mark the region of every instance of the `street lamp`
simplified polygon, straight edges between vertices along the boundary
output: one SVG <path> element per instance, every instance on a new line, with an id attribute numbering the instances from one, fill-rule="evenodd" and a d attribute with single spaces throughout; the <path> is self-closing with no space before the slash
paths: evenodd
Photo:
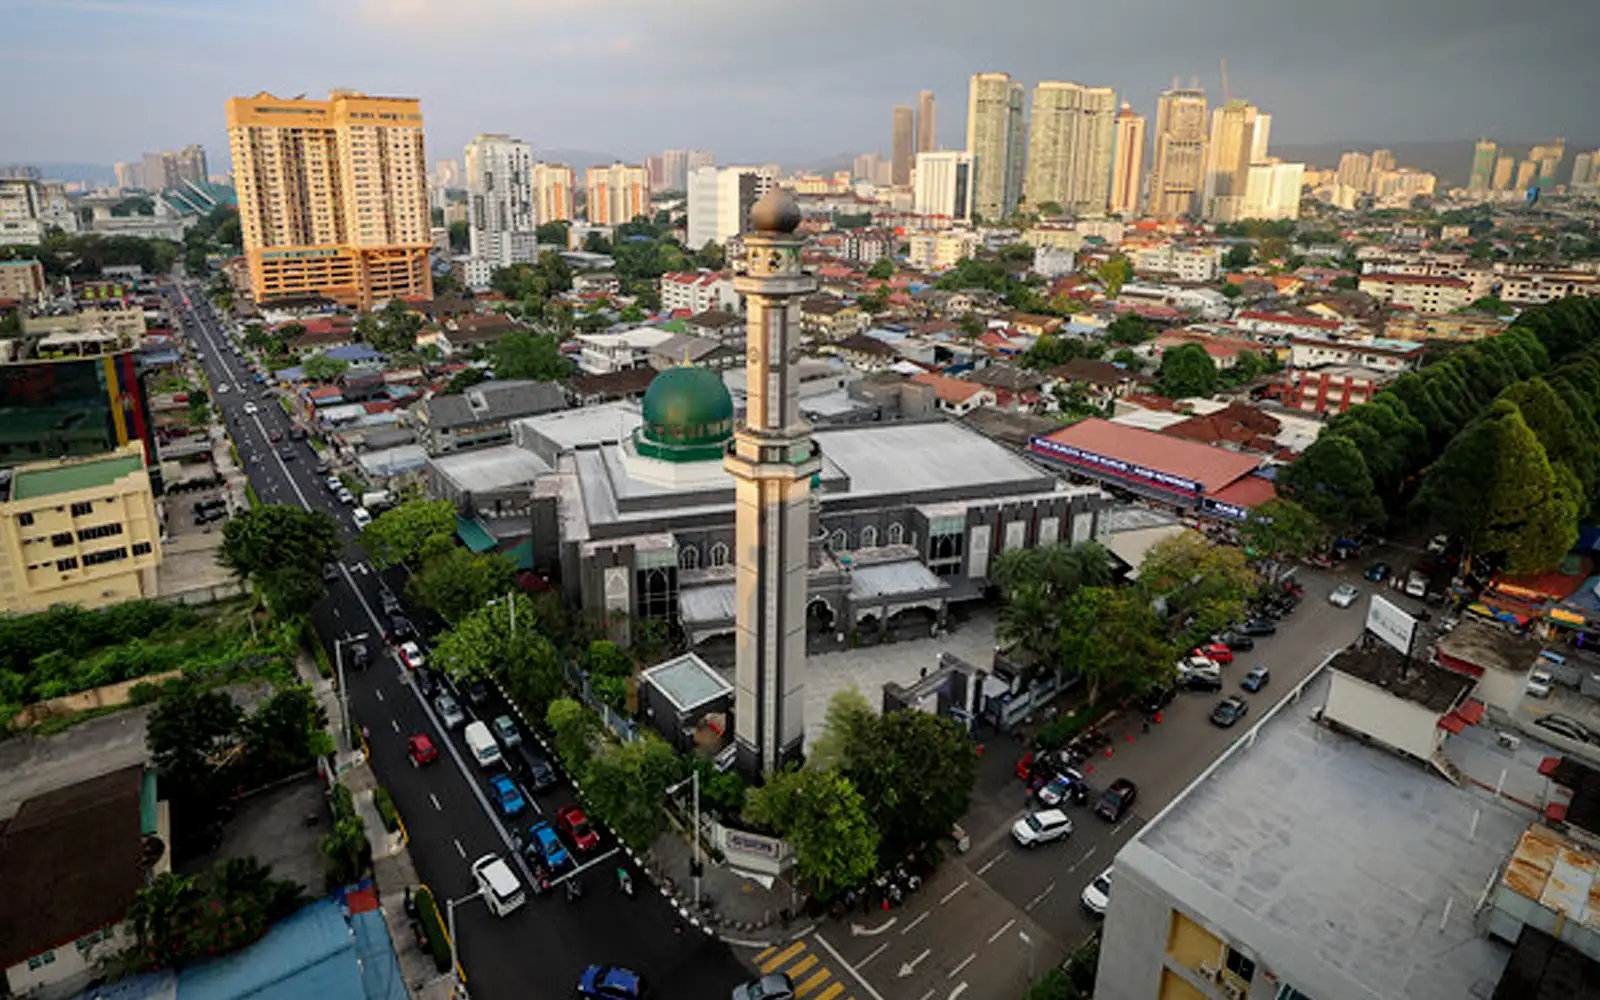
<path id="1" fill-rule="evenodd" d="M 455 913 L 457 905 L 465 903 L 477 898 L 482 895 L 484 889 L 480 888 L 469 895 L 455 899 L 451 899 L 446 901 L 448 927 L 447 934 L 450 944 L 452 973 L 456 976 L 459 984 L 461 978 L 457 944 Z"/>
<path id="2" fill-rule="evenodd" d="M 357 635 L 341 637 L 334 640 L 334 645 L 341 710 L 341 718 L 347 750 L 353 752 L 354 742 L 352 737 L 348 693 L 346 684 L 342 650 L 344 645 L 364 641 L 367 637 L 368 633 L 361 633 Z"/>
<path id="3" fill-rule="evenodd" d="M 698 907 L 700 900 L 700 882 L 703 865 L 701 853 L 701 824 L 698 767 L 692 771 L 690 778 L 678 783 L 667 790 L 667 795 L 674 795 L 686 784 L 692 785 L 693 819 L 693 852 L 691 864 L 691 872 L 694 904 Z"/>
<path id="4" fill-rule="evenodd" d="M 515 591 L 508 591 L 507 595 L 503 598 L 498 598 L 487 601 L 486 606 L 497 606 L 503 603 L 509 606 L 509 619 L 508 634 L 515 634 Z"/>
<path id="5" fill-rule="evenodd" d="M 1019 930 L 1018 935 L 1021 942 L 1027 947 L 1028 953 L 1027 978 L 1029 983 L 1032 984 L 1035 977 L 1035 969 L 1034 960 L 1035 954 L 1034 943 L 1030 936 L 1024 931 Z"/>

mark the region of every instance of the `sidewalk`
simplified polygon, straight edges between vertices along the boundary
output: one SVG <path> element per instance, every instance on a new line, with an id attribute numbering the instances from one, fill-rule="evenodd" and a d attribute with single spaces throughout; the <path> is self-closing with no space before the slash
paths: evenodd
<path id="1" fill-rule="evenodd" d="M 676 827 L 659 836 L 645 858 L 634 858 L 689 925 L 728 943 L 759 948 L 796 938 L 809 931 L 808 923 L 800 913 L 799 891 L 783 879 L 745 872 L 715 860 L 702 849 L 703 874 L 700 879 L 698 906 L 691 871 L 693 844 Z"/>

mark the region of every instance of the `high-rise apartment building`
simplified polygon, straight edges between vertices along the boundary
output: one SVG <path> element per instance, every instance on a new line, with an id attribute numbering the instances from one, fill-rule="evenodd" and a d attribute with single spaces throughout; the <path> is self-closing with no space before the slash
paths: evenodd
<path id="1" fill-rule="evenodd" d="M 920 90 L 917 95 L 916 116 L 916 153 L 933 152 L 936 148 L 936 109 L 934 93 L 929 90 Z"/>
<path id="2" fill-rule="evenodd" d="M 667 189 L 666 178 L 666 167 L 664 155 L 651 155 L 644 158 L 643 165 L 650 187 L 652 191 L 661 191 Z"/>
<path id="3" fill-rule="evenodd" d="M 1013 213 L 1020 201 L 1024 167 L 1025 134 L 1023 113 L 1024 93 L 1022 85 L 1005 73 L 979 73 L 970 77 L 966 151 L 973 155 L 976 186 L 973 211 L 987 220 L 999 220 Z"/>
<path id="4" fill-rule="evenodd" d="M 688 186 L 687 233 L 688 248 L 696 251 L 709 242 L 722 244 L 732 237 L 749 232 L 749 211 L 758 200 L 777 185 L 778 171 L 775 166 L 756 167 L 702 167 L 690 173 Z"/>
<path id="5" fill-rule="evenodd" d="M 1573 171 L 1568 185 L 1575 189 L 1586 190 L 1600 185 L 1600 150 L 1577 154 L 1574 159 Z"/>
<path id="6" fill-rule="evenodd" d="M 357 91 L 335 90 L 327 100 L 284 99 L 265 93 L 228 101 L 227 116 L 242 232 L 256 302 L 322 296 L 363 310 L 396 297 L 432 297 L 429 253 L 432 247 L 427 165 L 419 100 L 408 98 L 370 97 Z"/>
<path id="7" fill-rule="evenodd" d="M 448 189 L 461 189 L 464 185 L 464 175 L 461 161 L 454 159 L 443 159 L 435 161 L 432 180 L 433 185 L 441 190 Z"/>
<path id="8" fill-rule="evenodd" d="M 114 164 L 115 182 L 117 189 L 125 191 L 142 187 L 140 164 L 128 162 L 119 162 Z"/>
<path id="9" fill-rule="evenodd" d="M 1524 191 L 1535 184 L 1539 175 L 1540 161 L 1529 158 L 1522 161 L 1518 166 L 1514 184 L 1514 190 Z"/>
<path id="10" fill-rule="evenodd" d="M 1264 141 L 1261 145 L 1261 157 L 1256 156 L 1257 147 L 1256 128 L 1261 115 L 1258 108 L 1243 100 L 1235 99 L 1212 112 L 1210 136 L 1208 142 L 1204 202 L 1205 218 L 1215 221 L 1234 221 L 1244 218 L 1244 201 L 1250 177 L 1250 164 L 1265 157 Z"/>
<path id="11" fill-rule="evenodd" d="M 1536 181 L 1541 187 L 1554 184 L 1558 169 L 1565 154 L 1565 139 L 1559 137 L 1552 143 L 1533 147 L 1528 158 L 1537 164 Z"/>
<path id="12" fill-rule="evenodd" d="M 686 191 L 690 151 L 682 149 L 669 149 L 664 151 L 661 158 L 663 163 L 663 179 L 662 190 Z"/>
<path id="13" fill-rule="evenodd" d="M 1394 171 L 1397 167 L 1397 162 L 1394 153 L 1388 149 L 1376 149 L 1371 155 L 1371 169 L 1374 174 Z"/>
<path id="14" fill-rule="evenodd" d="M 856 180 L 865 180 L 875 183 L 879 174 L 879 166 L 882 160 L 881 154 L 874 152 L 857 155 L 854 159 L 852 165 L 852 178 Z"/>
<path id="15" fill-rule="evenodd" d="M 1170 219 L 1198 213 L 1203 192 L 1206 161 L 1207 107 L 1205 92 L 1196 88 L 1182 89 L 1175 86 L 1160 95 L 1152 151 L 1151 177 L 1147 213 L 1159 218 Z"/>
<path id="16" fill-rule="evenodd" d="M 1250 164 L 1247 181 L 1238 219 L 1293 220 L 1299 217 L 1300 198 L 1304 180 L 1305 163 L 1286 163 L 1270 158 Z"/>
<path id="17" fill-rule="evenodd" d="M 911 167 L 915 149 L 915 129 L 913 108 L 906 106 L 896 106 L 893 110 L 891 163 L 891 183 L 896 186 L 906 186 L 910 184 Z"/>
<path id="18" fill-rule="evenodd" d="M 1479 192 L 1488 191 L 1492 185 L 1498 149 L 1497 144 L 1491 140 L 1481 139 L 1475 144 L 1468 186 L 1468 191 Z"/>
<path id="19" fill-rule="evenodd" d="M 1033 91 L 1024 195 L 1033 209 L 1050 201 L 1075 215 L 1102 214 L 1108 206 L 1117 102 L 1112 88 L 1084 86 L 1073 82 L 1044 81 Z"/>
<path id="20" fill-rule="evenodd" d="M 716 160 L 713 151 L 695 149 L 688 152 L 686 163 L 686 171 L 691 171 L 716 165 Z"/>
<path id="21" fill-rule="evenodd" d="M 1146 131 L 1146 118 L 1135 113 L 1129 105 L 1124 102 L 1115 119 L 1113 161 L 1110 198 L 1108 206 L 1110 213 L 1129 219 L 1137 217 L 1140 209 L 1140 192 Z"/>
<path id="22" fill-rule="evenodd" d="M 644 168 L 618 162 L 606 167 L 590 167 L 586 172 L 586 209 L 589 222 L 600 225 L 620 225 L 631 221 L 638 216 L 651 217 L 649 179 Z"/>
<path id="23" fill-rule="evenodd" d="M 1516 162 L 1513 156 L 1506 154 L 1500 154 L 1496 160 L 1492 184 L 1493 190 L 1502 191 L 1510 190 L 1516 167 Z"/>
<path id="24" fill-rule="evenodd" d="M 154 192 L 181 187 L 186 183 L 203 184 L 208 181 L 207 158 L 202 146 L 191 144 L 180 150 L 151 152 L 144 153 L 138 167 L 138 185 L 132 185 Z M 119 171 L 118 182 L 122 184 L 123 174 Z M 127 179 L 135 179 L 130 171 Z"/>
<path id="25" fill-rule="evenodd" d="M 529 144 L 504 134 L 479 134 L 465 149 L 464 163 L 468 196 L 470 256 L 483 267 L 490 269 L 507 267 L 515 263 L 532 263 L 536 258 L 536 220 L 532 179 L 533 153 Z"/>
<path id="26" fill-rule="evenodd" d="M 539 163 L 533 165 L 531 183 L 534 201 L 535 222 L 540 225 L 557 221 L 569 222 L 574 219 L 574 199 L 575 173 L 572 167 L 564 164 Z"/>
<path id="27" fill-rule="evenodd" d="M 79 228 L 78 216 L 69 203 L 64 183 L 56 181 L 43 181 L 17 177 L 0 179 L 0 246 L 42 243 L 52 228 L 58 228 L 66 232 L 76 232 Z"/>
<path id="28" fill-rule="evenodd" d="M 914 210 L 918 215 L 931 216 L 956 222 L 970 222 L 973 210 L 973 155 L 964 151 L 921 152 L 917 155 L 914 194 Z"/>
<path id="29" fill-rule="evenodd" d="M 1347 152 L 1341 155 L 1336 176 L 1337 183 L 1360 193 L 1366 192 L 1373 167 L 1371 156 L 1362 152 Z"/>

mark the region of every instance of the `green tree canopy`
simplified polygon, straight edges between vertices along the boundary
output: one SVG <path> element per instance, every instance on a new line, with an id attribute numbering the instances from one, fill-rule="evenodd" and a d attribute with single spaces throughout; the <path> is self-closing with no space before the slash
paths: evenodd
<path id="1" fill-rule="evenodd" d="M 1267 501 L 1252 511 L 1240 528 L 1241 539 L 1248 554 L 1280 560 L 1304 559 L 1318 551 L 1326 541 L 1325 529 L 1311 512 L 1292 500 L 1279 497 Z"/>
<path id="2" fill-rule="evenodd" d="M 860 793 L 881 839 L 881 857 L 886 861 L 934 844 L 946 835 L 966 811 L 976 779 L 977 752 L 958 723 L 951 719 L 920 711 L 896 711 L 877 718 L 872 725 L 856 733 L 847 749 L 843 772 Z"/>
<path id="3" fill-rule="evenodd" d="M 1096 271 L 1096 275 L 1106 288 L 1107 297 L 1115 298 L 1119 293 L 1122 287 L 1132 276 L 1132 266 L 1126 257 L 1118 255 L 1112 257 L 1100 265 Z"/>
<path id="4" fill-rule="evenodd" d="M 464 548 L 452 545 L 426 549 L 420 569 L 411 576 L 406 588 L 408 597 L 418 604 L 433 610 L 448 622 L 455 623 L 483 605 L 488 599 L 506 594 L 515 586 L 516 567 L 508 557 L 500 553 L 475 554 Z"/>
<path id="5" fill-rule="evenodd" d="M 1168 630 L 1155 614 L 1148 599 L 1136 589 L 1092 585 L 1074 592 L 1061 610 L 1058 644 L 1062 660 L 1086 680 L 1088 705 L 1094 706 L 1107 688 L 1142 689 L 1169 673 L 1179 649 L 1168 637 Z"/>
<path id="6" fill-rule="evenodd" d="M 502 379 L 531 379 L 541 381 L 558 381 L 569 377 L 573 371 L 573 362 L 561 353 L 558 339 L 551 334 L 514 329 L 503 335 L 491 348 L 495 376 Z"/>
<path id="7" fill-rule="evenodd" d="M 1372 478 L 1361 452 L 1348 437 L 1325 433 L 1309 446 L 1296 461 L 1285 469 L 1279 483 L 1279 492 L 1311 512 L 1331 531 L 1340 533 L 1377 526 L 1384 520 L 1384 508 L 1375 490 Z"/>
<path id="8" fill-rule="evenodd" d="M 513 628 L 513 608 L 503 600 L 472 610 L 436 639 L 431 654 L 432 661 L 454 679 L 497 678 L 518 701 L 541 719 L 562 690 L 563 676 L 559 655 L 550 641 L 540 633 L 540 612 L 526 595 L 515 592 L 511 597 L 515 607 Z"/>
<path id="9" fill-rule="evenodd" d="M 724 248 L 713 240 L 708 240 L 700 249 L 695 252 L 694 261 L 696 267 L 712 270 L 718 270 L 725 266 L 726 261 Z"/>
<path id="10" fill-rule="evenodd" d="M 891 258 L 883 257 L 873 263 L 867 272 L 867 277 L 876 280 L 887 280 L 893 277 L 895 270 L 895 263 Z"/>
<path id="11" fill-rule="evenodd" d="M 853 685 L 837 690 L 830 699 L 822 733 L 811 745 L 807 758 L 807 765 L 824 770 L 845 765 L 849 748 L 876 720 L 877 714 L 858 687 Z"/>
<path id="12" fill-rule="evenodd" d="M 564 250 L 568 244 L 568 237 L 570 230 L 570 224 L 565 221 L 553 221 L 536 226 L 535 237 L 538 244 L 543 245 L 555 245 Z"/>
<path id="13" fill-rule="evenodd" d="M 1258 586 L 1255 573 L 1241 549 L 1215 545 L 1197 532 L 1187 531 L 1156 544 L 1146 554 L 1139 568 L 1138 589 L 1151 601 L 1159 603 L 1170 626 L 1169 633 L 1184 645 L 1218 632 L 1239 617 Z"/>
<path id="14" fill-rule="evenodd" d="M 349 362 L 320 353 L 304 360 L 300 367 L 307 380 L 318 382 L 329 382 L 338 378 L 348 370 Z"/>
<path id="15" fill-rule="evenodd" d="M 1232 245 L 1223 258 L 1223 266 L 1229 270 L 1238 270 L 1249 266 L 1253 258 L 1251 247 L 1247 244 L 1241 243 Z"/>
<path id="16" fill-rule="evenodd" d="M 1121 345 L 1136 345 L 1146 342 L 1154 336 L 1154 332 L 1147 321 L 1133 312 L 1125 312 L 1115 318 L 1106 328 L 1106 339 L 1109 343 Z"/>
<path id="17" fill-rule="evenodd" d="M 1216 365 L 1201 345 L 1191 343 L 1169 349 L 1163 353 L 1156 377 L 1156 386 L 1163 395 L 1173 399 L 1181 399 L 1209 395 L 1215 390 L 1217 379 Z"/>
<path id="18" fill-rule="evenodd" d="M 455 506 L 448 500 L 427 500 L 417 499 L 405 502 L 381 514 L 361 531 L 360 542 L 378 568 L 405 564 L 418 565 L 425 550 L 454 535 L 457 529 Z"/>
<path id="19" fill-rule="evenodd" d="M 303 685 L 293 685 L 277 691 L 244 720 L 242 765 L 248 785 L 263 784 L 307 768 L 319 757 L 334 750 L 327 730 L 328 720 L 311 689 Z"/>
<path id="20" fill-rule="evenodd" d="M 168 685 L 149 716 L 146 731 L 146 742 L 160 779 L 163 794 L 171 799 L 185 822 L 204 822 L 205 818 L 232 789 L 232 777 L 221 767 L 239 740 L 244 714 L 225 692 L 203 690 L 188 681 Z"/>
<path id="21" fill-rule="evenodd" d="M 470 248 L 470 230 L 469 223 L 465 220 L 457 220 L 450 223 L 448 227 L 448 240 L 452 251 L 457 254 L 466 253 Z"/>
<path id="22" fill-rule="evenodd" d="M 336 558 L 340 546 L 336 524 L 327 513 L 282 505 L 266 505 L 246 511 L 226 522 L 218 561 L 235 573 L 254 581 L 278 615 L 291 616 L 307 611 L 321 594 L 320 575 L 322 566 Z"/>
<path id="23" fill-rule="evenodd" d="M 878 866 L 879 835 L 867 815 L 864 800 L 848 778 L 835 769 L 801 769 L 772 774 L 765 785 L 747 793 L 744 816 L 774 831 L 795 849 L 797 872 L 818 899 L 826 901 L 869 878 Z"/>
<path id="24" fill-rule="evenodd" d="M 624 843 L 636 850 L 646 850 L 666 828 L 667 819 L 664 807 L 667 789 L 686 775 L 685 766 L 669 745 L 653 735 L 623 744 L 606 744 L 589 762 L 583 777 L 584 792 L 597 814 L 606 821 Z"/>
<path id="25" fill-rule="evenodd" d="M 545 721 L 551 733 L 551 741 L 559 757 L 570 773 L 582 775 L 593 755 L 597 729 L 595 717 L 578 701 L 568 698 L 557 698 L 552 701 L 545 715 Z"/>

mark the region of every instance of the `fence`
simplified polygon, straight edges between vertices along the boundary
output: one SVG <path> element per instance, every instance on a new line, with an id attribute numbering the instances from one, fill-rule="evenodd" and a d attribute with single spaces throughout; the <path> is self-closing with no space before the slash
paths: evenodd
<path id="1" fill-rule="evenodd" d="M 18 730 L 28 728 L 52 718 L 74 715 L 92 710 L 123 705 L 129 703 L 131 690 L 139 684 L 158 685 L 170 679 L 182 676 L 182 670 L 174 670 L 112 684 L 31 704 L 23 708 L 12 720 L 11 727 Z"/>
<path id="2" fill-rule="evenodd" d="M 638 725 L 616 712 L 608 705 L 594 694 L 586 674 L 574 663 L 564 659 L 563 667 L 568 681 L 577 692 L 581 702 L 597 712 L 606 726 L 623 742 L 632 742 L 641 738 Z"/>

